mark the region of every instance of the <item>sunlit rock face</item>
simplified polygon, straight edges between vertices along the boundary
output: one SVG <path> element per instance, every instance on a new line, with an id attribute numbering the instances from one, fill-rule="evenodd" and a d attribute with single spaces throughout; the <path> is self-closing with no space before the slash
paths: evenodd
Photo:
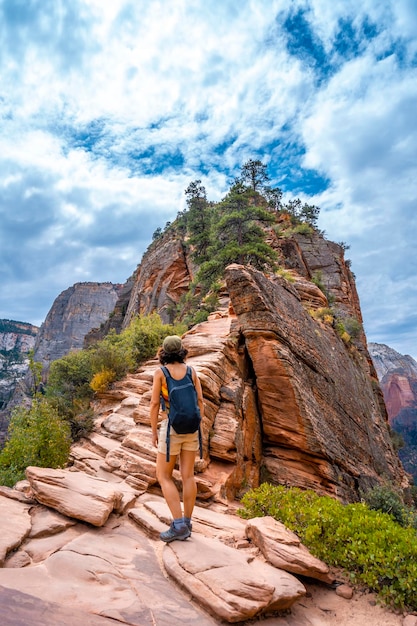
<path id="1" fill-rule="evenodd" d="M 129 303 L 123 323 L 124 328 L 136 314 L 149 314 L 157 310 L 165 324 L 170 322 L 173 315 L 173 309 L 180 299 L 188 290 L 193 274 L 192 262 L 182 241 L 174 235 L 168 234 L 157 239 L 148 249 L 142 261 L 135 274 Z"/>
<path id="2" fill-rule="evenodd" d="M 310 488 L 337 496 L 344 500 L 354 499 L 359 492 L 387 477 L 395 482 L 401 482 L 403 472 L 397 456 L 393 450 L 384 413 L 381 409 L 372 369 L 362 352 L 349 350 L 333 328 L 314 319 L 304 307 L 296 288 L 280 277 L 270 280 L 261 273 L 235 264 L 226 270 L 226 278 L 231 300 L 254 372 L 262 432 L 262 466 L 272 482 Z"/>

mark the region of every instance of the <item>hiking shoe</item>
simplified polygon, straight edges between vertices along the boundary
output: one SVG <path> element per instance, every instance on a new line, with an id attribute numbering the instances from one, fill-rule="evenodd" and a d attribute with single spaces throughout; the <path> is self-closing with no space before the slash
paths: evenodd
<path id="1" fill-rule="evenodd" d="M 192 530 L 192 522 L 190 521 L 184 520 L 184 523 L 188 528 L 191 534 Z"/>
<path id="2" fill-rule="evenodd" d="M 160 539 L 165 542 L 168 543 L 175 540 L 179 540 L 183 541 L 190 537 L 191 532 L 185 524 L 180 527 L 181 528 L 175 529 L 173 522 L 170 527 L 167 531 L 160 533 Z"/>

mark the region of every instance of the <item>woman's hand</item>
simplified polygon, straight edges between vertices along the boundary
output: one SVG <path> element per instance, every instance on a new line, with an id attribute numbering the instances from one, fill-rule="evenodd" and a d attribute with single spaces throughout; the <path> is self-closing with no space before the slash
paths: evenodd
<path id="1" fill-rule="evenodd" d="M 158 432 L 153 432 L 152 435 L 152 444 L 154 447 L 158 447 Z"/>

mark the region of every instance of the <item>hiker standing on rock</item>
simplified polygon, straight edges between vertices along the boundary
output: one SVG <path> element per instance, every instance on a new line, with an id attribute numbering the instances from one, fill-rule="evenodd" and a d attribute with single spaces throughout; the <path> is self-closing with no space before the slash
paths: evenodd
<path id="1" fill-rule="evenodd" d="M 200 381 L 194 369 L 184 363 L 188 351 L 184 347 L 179 336 L 174 335 L 166 337 L 158 353 L 159 360 L 162 366 L 156 370 L 154 375 L 150 408 L 150 418 L 152 429 L 152 441 L 154 446 L 158 448 L 156 467 L 156 475 L 164 496 L 173 518 L 170 528 L 159 535 L 162 541 L 184 540 L 190 537 L 192 528 L 191 518 L 196 499 L 197 487 L 194 475 L 194 466 L 197 450 L 202 456 L 200 422 L 204 415 L 203 395 Z M 182 514 L 180 496 L 172 476 L 179 455 L 184 511 Z M 160 404 L 163 417 L 158 435 L 158 420 Z"/>

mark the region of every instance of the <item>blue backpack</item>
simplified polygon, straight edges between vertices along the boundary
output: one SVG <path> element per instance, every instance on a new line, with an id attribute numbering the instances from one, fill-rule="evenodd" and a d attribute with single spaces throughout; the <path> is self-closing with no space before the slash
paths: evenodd
<path id="1" fill-rule="evenodd" d="M 200 454 L 200 458 L 202 458 L 202 440 L 200 424 L 201 422 L 201 417 L 197 399 L 197 394 L 192 377 L 192 369 L 187 365 L 186 374 L 182 379 L 178 380 L 174 379 L 170 374 L 168 368 L 162 366 L 161 368 L 165 376 L 167 384 L 169 399 L 169 408 L 168 423 L 166 439 L 166 457 L 167 463 L 170 459 L 170 427 L 172 427 L 177 434 L 191 434 L 198 430 Z M 162 410 L 166 409 L 165 400 L 161 397 Z"/>

